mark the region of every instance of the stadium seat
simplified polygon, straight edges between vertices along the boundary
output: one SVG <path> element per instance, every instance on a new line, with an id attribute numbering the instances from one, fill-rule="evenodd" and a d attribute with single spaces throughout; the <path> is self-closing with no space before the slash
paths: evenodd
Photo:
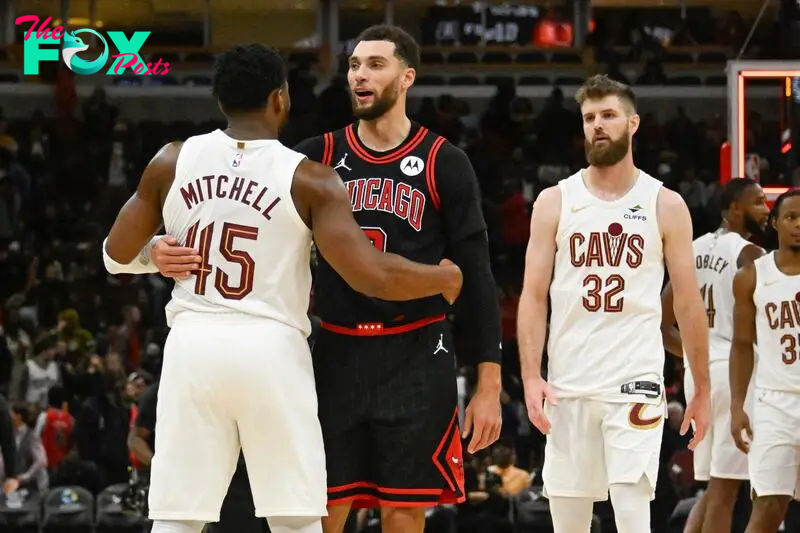
<path id="1" fill-rule="evenodd" d="M 95 527 L 95 533 L 140 533 L 144 525 L 144 519 L 138 512 L 126 508 L 124 504 L 125 495 L 131 489 L 127 483 L 119 483 L 111 486 L 102 491 L 97 498 L 97 513 Z"/>
<path id="2" fill-rule="evenodd" d="M 82 487 L 72 486 L 52 488 L 47 495 L 44 502 L 44 515 L 42 533 L 89 533 L 93 532 L 94 514 L 94 499 L 91 493 Z"/>
<path id="3" fill-rule="evenodd" d="M 41 526 L 41 510 L 42 506 L 40 494 L 29 494 L 27 490 L 21 490 L 14 493 L 7 495 L 0 493 L 0 530 L 9 533 L 38 533 Z"/>

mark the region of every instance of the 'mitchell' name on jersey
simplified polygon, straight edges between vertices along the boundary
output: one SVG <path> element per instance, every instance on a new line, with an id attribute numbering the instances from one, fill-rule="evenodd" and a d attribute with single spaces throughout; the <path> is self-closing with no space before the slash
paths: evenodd
<path id="1" fill-rule="evenodd" d="M 236 176 L 218 175 L 209 175 L 197 178 L 180 187 L 181 196 L 187 208 L 191 209 L 204 201 L 214 199 L 227 199 L 240 202 L 262 214 L 267 220 L 271 219 L 270 212 L 281 201 L 280 197 L 270 193 L 269 187 L 262 185 L 251 179 Z"/>
<path id="2" fill-rule="evenodd" d="M 296 149 L 336 170 L 347 188 L 356 220 L 375 246 L 382 251 L 396 253 L 412 260 L 434 265 L 446 256 L 448 242 L 485 230 L 475 179 L 466 155 L 441 137 L 416 124 L 411 129 L 404 143 L 389 152 L 376 152 L 364 145 L 358 137 L 354 125 L 303 142 Z M 320 257 L 315 286 L 314 312 L 325 322 L 346 327 L 369 323 L 400 325 L 445 314 L 449 307 L 441 296 L 406 302 L 388 302 L 358 294 Z"/>
<path id="3" fill-rule="evenodd" d="M 589 192 L 580 172 L 559 183 L 562 205 L 556 240 L 555 267 L 550 289 L 552 308 L 548 349 L 549 359 L 548 380 L 563 397 L 592 397 L 609 401 L 632 401 L 631 396 L 621 393 L 621 386 L 633 381 L 662 381 L 664 355 L 660 333 L 661 313 L 660 293 L 664 275 L 662 241 L 656 215 L 657 199 L 662 183 L 641 171 L 631 191 L 616 201 L 602 201 Z"/>

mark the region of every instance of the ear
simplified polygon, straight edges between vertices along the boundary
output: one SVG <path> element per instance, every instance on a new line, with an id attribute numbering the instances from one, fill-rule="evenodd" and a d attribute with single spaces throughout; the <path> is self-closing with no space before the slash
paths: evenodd
<path id="1" fill-rule="evenodd" d="M 401 79 L 401 86 L 404 90 L 408 90 L 414 84 L 416 77 L 416 70 L 411 67 L 407 67 L 404 74 Z"/>
<path id="2" fill-rule="evenodd" d="M 630 123 L 629 121 L 631 135 L 634 135 L 638 130 L 640 123 L 640 116 L 637 114 L 633 114 L 630 118 Z"/>
<path id="3" fill-rule="evenodd" d="M 770 223 L 772 227 L 773 230 L 778 231 L 777 224 L 777 216 L 774 216 L 770 217 Z"/>
<path id="4" fill-rule="evenodd" d="M 272 91 L 269 96 L 269 106 L 273 111 L 277 115 L 281 114 L 284 109 L 284 104 L 283 91 L 286 89 L 282 87 Z"/>

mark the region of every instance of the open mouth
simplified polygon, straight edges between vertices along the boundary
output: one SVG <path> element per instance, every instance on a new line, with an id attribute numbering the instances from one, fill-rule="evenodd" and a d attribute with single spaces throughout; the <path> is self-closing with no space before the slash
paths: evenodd
<path id="1" fill-rule="evenodd" d="M 357 99 L 361 101 L 366 100 L 374 96 L 374 92 L 371 91 L 358 89 L 354 91 L 355 94 Z"/>
<path id="2" fill-rule="evenodd" d="M 595 136 L 594 141 L 595 144 L 604 141 L 610 141 L 610 140 L 607 136 L 601 135 L 597 135 L 599 136 Z"/>

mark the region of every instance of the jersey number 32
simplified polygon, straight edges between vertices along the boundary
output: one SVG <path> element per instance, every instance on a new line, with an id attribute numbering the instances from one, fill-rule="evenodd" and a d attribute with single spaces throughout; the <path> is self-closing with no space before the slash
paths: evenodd
<path id="1" fill-rule="evenodd" d="M 240 266 L 240 273 L 238 281 L 232 283 L 228 274 L 219 268 L 210 264 L 209 259 L 215 226 L 214 222 L 199 230 L 199 221 L 189 228 L 185 246 L 197 248 L 201 259 L 200 267 L 197 271 L 194 292 L 199 295 L 205 295 L 209 276 L 215 271 L 214 280 L 214 287 L 223 298 L 233 300 L 241 300 L 253 290 L 255 262 L 251 255 L 245 251 L 236 249 L 235 243 L 236 239 L 256 240 L 258 236 L 258 228 L 254 227 L 234 224 L 227 222 L 223 224 L 219 241 L 219 252 L 225 260 Z"/>

